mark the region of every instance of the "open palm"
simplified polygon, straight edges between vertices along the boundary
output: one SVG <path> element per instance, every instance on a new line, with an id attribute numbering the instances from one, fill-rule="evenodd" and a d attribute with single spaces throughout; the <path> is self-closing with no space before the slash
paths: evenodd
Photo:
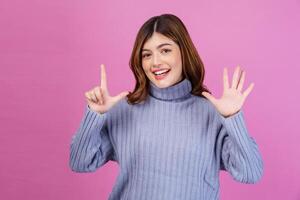
<path id="1" fill-rule="evenodd" d="M 228 117 L 238 112 L 241 108 L 246 98 L 250 93 L 254 87 L 254 83 L 251 83 L 247 89 L 243 92 L 242 91 L 243 86 L 245 78 L 245 71 L 243 70 L 240 76 L 240 73 L 239 75 L 240 70 L 240 66 L 237 66 L 234 72 L 233 77 L 231 88 L 229 85 L 227 68 L 224 68 L 223 79 L 224 89 L 222 97 L 219 99 L 217 99 L 213 96 L 207 92 L 202 92 L 203 96 L 204 96 L 209 100 L 212 102 L 212 103 L 216 108 L 224 117 Z"/>

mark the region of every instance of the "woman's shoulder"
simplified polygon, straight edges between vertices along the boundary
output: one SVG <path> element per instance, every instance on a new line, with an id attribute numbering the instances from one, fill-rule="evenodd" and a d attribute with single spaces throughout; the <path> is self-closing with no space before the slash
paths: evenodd
<path id="1" fill-rule="evenodd" d="M 216 108 L 212 103 L 212 102 L 205 97 L 199 96 L 195 96 L 194 94 L 194 97 L 196 100 L 200 105 L 203 109 L 207 111 L 209 115 L 217 116 L 219 115 L 217 115 L 218 113 L 218 112 Z"/>
<path id="2" fill-rule="evenodd" d="M 130 109 L 132 105 L 130 105 L 127 101 L 127 97 L 126 97 L 124 98 L 123 98 L 116 103 L 109 111 L 109 115 L 113 116 L 117 116 L 121 114 L 122 113 L 126 112 Z"/>
<path id="3" fill-rule="evenodd" d="M 123 98 L 120 100 L 110 109 L 110 113 L 117 112 L 118 112 L 129 107 L 129 105 L 127 101 L 127 100 L 126 96 L 125 98 Z"/>
<path id="4" fill-rule="evenodd" d="M 197 102 L 198 103 L 204 106 L 210 108 L 208 109 L 213 109 L 213 104 L 205 97 L 200 96 L 192 95 L 195 99 Z"/>

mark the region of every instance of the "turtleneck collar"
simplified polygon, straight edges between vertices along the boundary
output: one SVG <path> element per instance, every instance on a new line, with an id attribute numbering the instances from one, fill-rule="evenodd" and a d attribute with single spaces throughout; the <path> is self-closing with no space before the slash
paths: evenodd
<path id="1" fill-rule="evenodd" d="M 186 78 L 181 81 L 177 83 L 174 85 L 164 88 L 160 88 L 150 81 L 150 85 L 149 89 L 150 95 L 158 99 L 165 100 L 174 100 L 183 98 L 187 96 L 192 91 L 192 87 L 191 82 L 187 79 Z"/>

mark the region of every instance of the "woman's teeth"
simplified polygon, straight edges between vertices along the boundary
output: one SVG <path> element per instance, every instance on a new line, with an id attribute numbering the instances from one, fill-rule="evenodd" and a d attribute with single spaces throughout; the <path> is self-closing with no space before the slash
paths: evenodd
<path id="1" fill-rule="evenodd" d="M 153 73 L 156 75 L 159 75 L 164 74 L 170 71 L 168 70 L 163 70 L 159 71 Z"/>
<path id="2" fill-rule="evenodd" d="M 165 70 L 161 70 L 153 73 L 155 75 L 155 79 L 157 80 L 161 80 L 165 78 L 166 76 L 167 78 L 167 76 L 170 71 L 170 69 L 163 69 Z"/>

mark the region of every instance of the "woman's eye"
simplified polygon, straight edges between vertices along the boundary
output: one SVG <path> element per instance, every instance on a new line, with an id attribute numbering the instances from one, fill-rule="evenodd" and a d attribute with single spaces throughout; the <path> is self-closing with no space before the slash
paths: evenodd
<path id="1" fill-rule="evenodd" d="M 167 49 L 163 49 L 162 51 L 167 53 L 168 52 L 172 50 Z"/>
<path id="2" fill-rule="evenodd" d="M 143 57 L 144 58 L 150 55 L 151 54 L 145 54 L 141 56 Z"/>
<path id="3" fill-rule="evenodd" d="M 144 54 L 143 53 L 142 58 L 145 58 L 151 56 L 151 54 Z M 162 52 L 166 53 L 172 51 L 169 49 L 163 49 Z"/>

